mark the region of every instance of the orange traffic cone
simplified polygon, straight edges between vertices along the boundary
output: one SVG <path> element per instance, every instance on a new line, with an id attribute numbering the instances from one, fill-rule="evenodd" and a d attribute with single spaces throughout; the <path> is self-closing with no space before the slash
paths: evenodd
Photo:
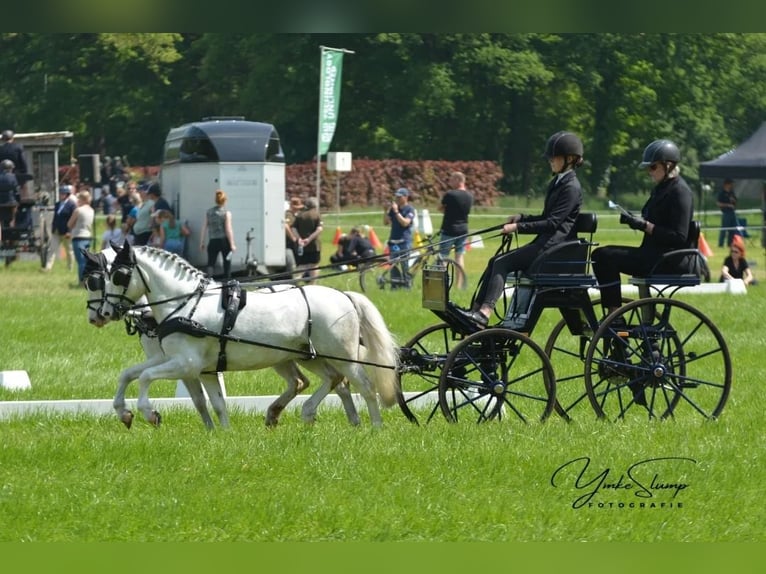
<path id="1" fill-rule="evenodd" d="M 714 254 L 710 247 L 705 239 L 704 234 L 700 232 L 698 243 L 698 247 L 703 256 L 708 257 L 712 257 Z"/>
<path id="2" fill-rule="evenodd" d="M 341 226 L 337 226 L 335 234 L 332 243 L 334 245 L 338 245 L 340 239 L 342 235 Z"/>
<path id="3" fill-rule="evenodd" d="M 368 238 L 372 247 L 377 250 L 382 248 L 383 246 L 377 235 L 372 227 L 370 227 L 369 230 Z"/>

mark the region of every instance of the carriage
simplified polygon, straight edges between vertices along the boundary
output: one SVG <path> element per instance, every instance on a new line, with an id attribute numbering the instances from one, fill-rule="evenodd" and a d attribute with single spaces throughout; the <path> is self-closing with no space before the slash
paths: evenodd
<path id="1" fill-rule="evenodd" d="M 611 420 L 641 418 L 665 419 L 694 413 L 707 419 L 718 417 L 725 405 L 731 388 L 732 370 L 728 347 L 718 328 L 698 309 L 672 296 L 683 288 L 698 285 L 705 261 L 697 249 L 700 222 L 692 221 L 687 248 L 665 254 L 648 276 L 631 278 L 640 296 L 634 300 L 623 299 L 623 306 L 605 317 L 594 294 L 598 283 L 591 271 L 590 254 L 598 220 L 594 213 L 581 213 L 576 222 L 577 239 L 561 243 L 540 254 L 527 271 L 513 275 L 513 295 L 506 299 L 505 312 L 497 323 L 481 329 L 466 321 L 449 301 L 450 275 L 446 267 L 424 270 L 423 304 L 442 321 L 415 334 L 400 350 L 400 408 L 410 421 L 431 420 L 439 411 L 449 422 L 468 421 L 482 422 L 495 419 L 544 420 L 554 413 L 566 420 L 588 414 Z M 541 346 L 531 338 L 544 309 L 557 309 L 562 316 Z M 696 261 L 699 272 L 676 275 L 662 272 L 684 257 Z"/>
<path id="2" fill-rule="evenodd" d="M 16 215 L 12 216 L 9 208 L 5 206 L 0 206 L 0 218 L 2 222 L 2 241 L 0 247 L 0 258 L 4 259 L 6 267 L 18 258 L 31 258 L 38 259 L 43 267 L 47 258 L 51 223 L 53 216 L 53 206 L 47 204 L 46 200 L 39 200 L 32 198 L 23 198 L 14 209 Z"/>
<path id="3" fill-rule="evenodd" d="M 17 133 L 14 140 L 24 146 L 25 159 L 30 173 L 18 176 L 20 187 L 20 199 L 15 209 L 0 205 L 0 221 L 2 221 L 2 243 L 0 247 L 0 256 L 8 266 L 15 260 L 28 258 L 37 259 L 44 265 L 47 257 L 56 191 L 59 185 L 59 149 L 73 136 L 72 132 L 67 131 L 51 132 Z"/>
<path id="4" fill-rule="evenodd" d="M 498 420 L 543 421 L 555 413 L 566 421 L 587 414 L 610 420 L 674 418 L 691 414 L 714 420 L 722 413 L 731 389 L 732 370 L 728 347 L 718 328 L 700 310 L 672 296 L 683 288 L 699 285 L 703 259 L 697 248 L 699 221 L 691 222 L 687 248 L 665 253 L 647 276 L 631 278 L 640 295 L 609 314 L 600 311 L 600 302 L 591 295 L 597 286 L 590 259 L 598 219 L 594 213 L 582 213 L 574 224 L 579 237 L 556 245 L 540 254 L 527 271 L 513 276 L 513 292 L 498 323 L 482 328 L 468 322 L 448 298 L 455 271 L 443 264 L 423 270 L 423 304 L 442 321 L 421 331 L 396 351 L 379 311 L 362 294 L 312 286 L 280 289 L 279 293 L 251 292 L 246 305 L 244 295 L 230 302 L 225 294 L 239 284 L 218 284 L 174 255 L 152 248 L 121 248 L 110 270 L 104 262 L 96 263 L 97 274 L 85 281 L 96 307 L 89 307 L 91 321 L 119 319 L 143 295 L 158 315 L 163 354 L 122 372 L 120 390 L 135 377 L 141 382 L 140 406 L 148 420 L 160 421 L 148 403 L 148 384 L 159 378 L 177 378 L 192 382 L 202 375 L 217 372 L 274 367 L 290 385 L 276 414 L 301 390 L 299 365 L 320 374 L 325 382 L 304 405 L 303 420 L 313 421 L 318 404 L 331 389 L 354 382 L 365 398 L 373 424 L 381 424 L 375 393 L 388 405 L 397 404 L 410 422 L 431 421 L 439 411 L 449 422 Z M 562 314 L 542 346 L 531 337 L 543 312 L 552 307 Z M 666 270 L 683 257 L 701 263 L 694 272 L 667 275 Z M 345 391 L 348 421 L 359 424 Z M 125 420 L 124 401 L 114 401 L 119 415 Z M 244 309 L 246 319 L 228 315 L 230 310 Z M 511 247 L 507 237 L 499 249 Z"/>

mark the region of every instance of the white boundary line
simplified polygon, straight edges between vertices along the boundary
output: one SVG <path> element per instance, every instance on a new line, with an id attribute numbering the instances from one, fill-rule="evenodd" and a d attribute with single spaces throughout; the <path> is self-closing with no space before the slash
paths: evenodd
<path id="1" fill-rule="evenodd" d="M 0 420 L 30 415 L 41 414 L 69 415 L 74 414 L 103 415 L 115 415 L 111 399 L 100 399 L 78 400 L 9 401 L 0 401 Z M 264 413 L 269 405 L 276 399 L 278 395 L 265 395 L 263 396 L 228 396 L 226 400 L 227 406 L 230 410 L 240 410 L 250 413 Z M 190 398 L 156 398 L 151 400 L 153 407 L 159 411 L 175 407 L 195 409 Z M 323 400 L 322 406 L 340 407 L 341 403 L 336 394 L 330 394 Z M 311 395 L 299 395 L 288 405 L 287 409 L 295 409 L 301 406 Z M 410 405 L 416 407 L 436 401 L 435 392 L 433 397 L 425 396 L 414 401 Z M 352 394 L 352 398 L 360 411 L 367 408 L 364 401 L 359 394 Z M 127 399 L 125 405 L 137 414 L 136 399 Z M 410 398 L 417 393 L 404 393 L 406 398 Z"/>

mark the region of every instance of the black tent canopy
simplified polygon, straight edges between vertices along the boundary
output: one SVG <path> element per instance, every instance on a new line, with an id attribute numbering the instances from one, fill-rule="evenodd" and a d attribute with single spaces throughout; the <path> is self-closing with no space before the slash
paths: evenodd
<path id="1" fill-rule="evenodd" d="M 766 179 L 766 122 L 763 122 L 757 131 L 739 146 L 713 160 L 700 163 L 699 174 L 701 178 L 722 179 L 726 178 L 737 179 Z"/>

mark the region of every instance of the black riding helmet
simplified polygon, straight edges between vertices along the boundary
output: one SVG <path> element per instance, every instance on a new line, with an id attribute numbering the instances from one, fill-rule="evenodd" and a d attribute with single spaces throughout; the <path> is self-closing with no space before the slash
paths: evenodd
<path id="1" fill-rule="evenodd" d="M 669 140 L 665 139 L 661 139 L 651 142 L 645 149 L 643 155 L 643 159 L 638 165 L 639 169 L 643 169 L 648 167 L 655 162 L 671 162 L 676 164 L 680 162 L 680 152 L 676 144 Z"/>
<path id="2" fill-rule="evenodd" d="M 4 159 L 0 164 L 0 168 L 4 171 L 13 170 L 15 169 L 15 165 L 12 161 L 8 159 Z"/>
<path id="3" fill-rule="evenodd" d="M 580 138 L 572 132 L 560 131 L 551 136 L 547 141 L 544 156 L 547 160 L 556 156 L 563 156 L 574 155 L 582 157 L 584 152 L 583 144 Z"/>
<path id="4" fill-rule="evenodd" d="M 565 157 L 565 162 L 561 171 L 562 173 L 570 168 L 578 168 L 583 162 L 584 147 L 582 141 L 576 134 L 566 131 L 559 131 L 554 134 L 547 140 L 544 157 L 549 160 L 554 157 L 561 156 Z M 571 156 L 576 156 L 575 160 L 570 159 Z"/>

